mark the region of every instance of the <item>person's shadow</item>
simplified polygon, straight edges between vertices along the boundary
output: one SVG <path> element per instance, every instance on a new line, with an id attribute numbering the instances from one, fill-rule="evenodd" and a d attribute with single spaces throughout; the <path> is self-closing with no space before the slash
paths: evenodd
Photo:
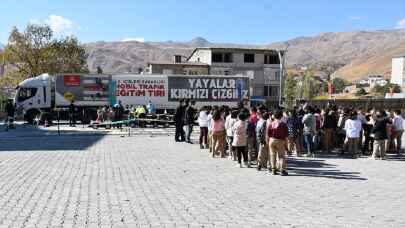
<path id="1" fill-rule="evenodd" d="M 367 179 L 359 176 L 360 172 L 346 172 L 336 169 L 336 165 L 326 163 L 324 159 L 302 159 L 288 158 L 288 166 L 289 176 L 300 176 L 319 177 L 337 179 L 360 180 L 367 180 Z"/>

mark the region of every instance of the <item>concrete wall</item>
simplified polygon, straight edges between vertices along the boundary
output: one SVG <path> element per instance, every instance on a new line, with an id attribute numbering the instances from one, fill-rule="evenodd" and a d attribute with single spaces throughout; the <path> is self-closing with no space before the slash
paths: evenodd
<path id="1" fill-rule="evenodd" d="M 211 59 L 212 55 L 211 54 L 211 50 L 198 49 L 190 58 L 188 61 L 191 62 L 198 62 L 205 63 L 209 65 L 211 65 L 212 61 Z"/>
<path id="2" fill-rule="evenodd" d="M 400 57 L 402 58 L 393 58 L 392 61 L 392 68 L 391 83 L 399 85 L 402 87 L 404 87 L 405 85 L 404 81 L 405 77 L 405 57 Z"/>
<path id="3" fill-rule="evenodd" d="M 170 64 L 166 65 L 162 64 L 153 64 L 151 68 L 151 72 L 148 73 L 153 74 L 163 74 L 163 71 L 166 70 L 172 70 L 172 74 L 184 75 L 184 71 L 197 71 L 199 75 L 207 75 L 209 72 L 209 67 L 207 66 L 193 66 Z"/>

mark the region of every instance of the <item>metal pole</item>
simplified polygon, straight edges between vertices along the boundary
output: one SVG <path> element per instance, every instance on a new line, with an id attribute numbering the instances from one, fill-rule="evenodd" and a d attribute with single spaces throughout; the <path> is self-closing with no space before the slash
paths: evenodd
<path id="1" fill-rule="evenodd" d="M 82 112 L 82 123 L 84 129 L 85 127 L 85 110 L 83 107 Z"/>
<path id="2" fill-rule="evenodd" d="M 283 51 L 279 51 L 280 68 L 279 86 L 279 106 L 283 105 L 282 104 L 282 81 L 285 76 L 285 61 L 286 55 L 289 45 L 289 43 L 288 42 L 286 47 Z"/>
<path id="3" fill-rule="evenodd" d="M 58 121 L 58 134 L 60 137 L 60 116 L 59 112 L 60 114 L 59 109 L 57 113 Z"/>

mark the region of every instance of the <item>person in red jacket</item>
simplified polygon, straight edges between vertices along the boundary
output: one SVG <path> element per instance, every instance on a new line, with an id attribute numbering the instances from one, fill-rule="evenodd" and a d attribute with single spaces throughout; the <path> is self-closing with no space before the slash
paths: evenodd
<path id="1" fill-rule="evenodd" d="M 271 167 L 271 171 L 273 175 L 277 175 L 277 166 L 282 176 L 288 175 L 286 168 L 287 166 L 285 157 L 286 149 L 286 144 L 288 136 L 288 129 L 287 124 L 281 121 L 283 115 L 282 111 L 276 111 L 274 115 L 273 114 L 274 121 L 268 126 L 267 130 L 267 134 L 269 145 L 270 155 Z M 278 167 L 277 165 L 278 162 Z"/>

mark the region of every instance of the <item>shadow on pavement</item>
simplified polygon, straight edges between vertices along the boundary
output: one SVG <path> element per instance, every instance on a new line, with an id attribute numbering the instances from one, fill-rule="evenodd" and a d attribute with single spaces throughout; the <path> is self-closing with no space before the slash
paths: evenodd
<path id="1" fill-rule="evenodd" d="M 290 176 L 300 176 L 319 177 L 335 179 L 363 180 L 368 180 L 359 176 L 360 172 L 345 172 L 335 169 L 336 165 L 326 163 L 325 160 L 319 159 L 310 159 L 306 160 L 302 159 L 288 159 L 288 170 Z"/>
<path id="2" fill-rule="evenodd" d="M 105 136 L 48 136 L 50 137 L 11 138 L 4 139 L 0 139 L 0 152 L 17 151 L 73 151 L 79 151 L 86 150 L 94 144 L 100 140 Z"/>
<path id="3" fill-rule="evenodd" d="M 400 154 L 394 153 L 392 154 L 387 154 L 385 158 L 386 160 L 391 161 L 405 161 L 405 156 L 404 154 Z"/>
<path id="4" fill-rule="evenodd" d="M 81 150 L 85 150 L 102 139 L 106 135 L 100 134 L 95 134 L 90 132 L 76 131 L 78 130 L 63 131 L 59 137 L 58 132 L 52 132 L 28 125 L 17 125 L 16 129 L 11 129 L 8 131 L 0 131 L 0 152 L 15 151 L 48 151 L 71 150 L 79 151 Z"/>

